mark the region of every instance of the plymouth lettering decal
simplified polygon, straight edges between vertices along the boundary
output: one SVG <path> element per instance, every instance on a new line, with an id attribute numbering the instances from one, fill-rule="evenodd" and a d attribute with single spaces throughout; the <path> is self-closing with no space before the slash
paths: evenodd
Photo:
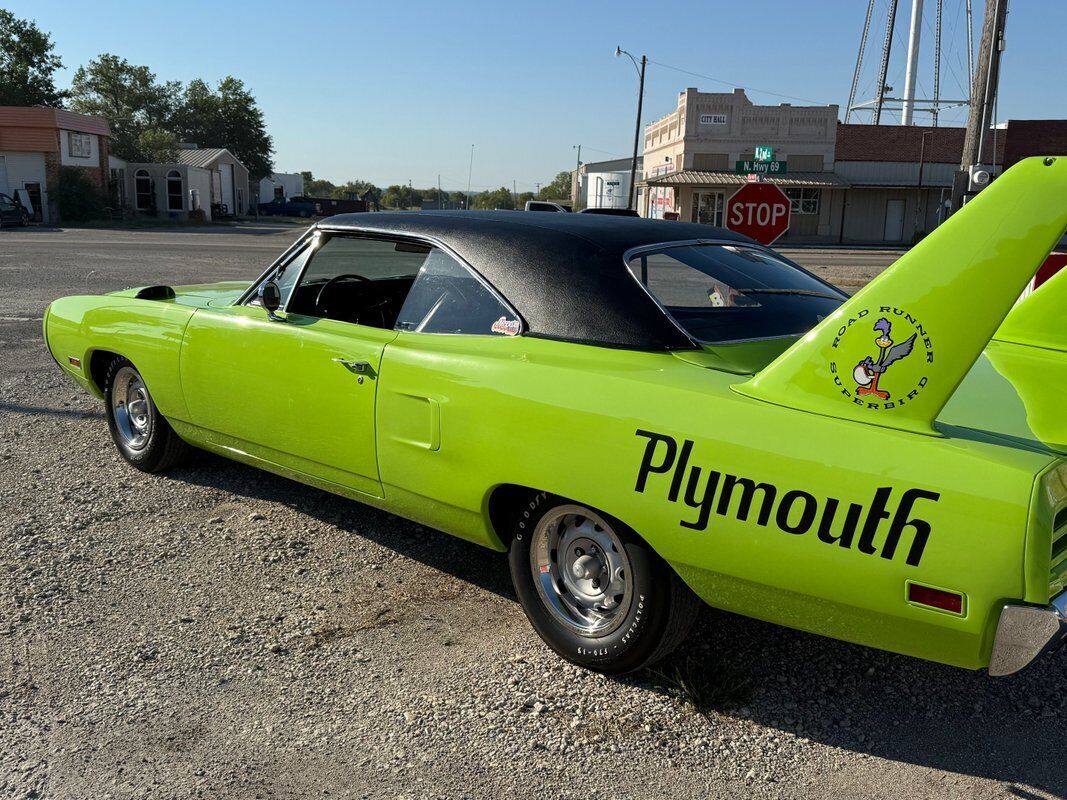
<path id="1" fill-rule="evenodd" d="M 763 527 L 773 526 L 783 533 L 800 536 L 813 531 L 820 542 L 890 559 L 895 557 L 905 533 L 910 531 L 911 535 L 905 561 L 910 566 L 919 566 L 932 531 L 930 522 L 913 515 L 918 501 L 938 502 L 941 493 L 915 488 L 905 489 L 896 496 L 893 486 L 877 487 L 868 503 L 849 502 L 833 497 L 820 497 L 799 489 L 783 490 L 777 485 L 691 463 L 695 442 L 687 439 L 679 443 L 673 436 L 637 429 L 636 436 L 647 439 L 636 479 L 635 492 L 643 494 L 656 482 L 669 503 L 680 503 L 696 512 L 679 520 L 680 526 L 696 531 L 707 531 L 714 514 Z"/>

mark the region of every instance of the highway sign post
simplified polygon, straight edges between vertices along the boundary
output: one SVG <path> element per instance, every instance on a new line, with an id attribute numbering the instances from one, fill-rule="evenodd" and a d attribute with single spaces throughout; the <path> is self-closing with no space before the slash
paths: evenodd
<path id="1" fill-rule="evenodd" d="M 770 245 L 788 230 L 790 219 L 790 200 L 779 187 L 769 183 L 747 183 L 731 196 L 726 205 L 726 227 L 730 230 L 743 234 L 765 245 Z"/>

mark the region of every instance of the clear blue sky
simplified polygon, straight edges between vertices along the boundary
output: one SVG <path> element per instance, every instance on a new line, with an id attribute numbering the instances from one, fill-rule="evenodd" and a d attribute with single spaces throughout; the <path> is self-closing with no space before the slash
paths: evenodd
<path id="1" fill-rule="evenodd" d="M 337 182 L 360 177 L 382 185 L 411 181 L 417 186 L 433 185 L 439 172 L 445 189 L 465 189 L 471 143 L 475 144 L 472 186 L 477 189 L 513 184 L 522 192 L 574 165 L 573 145 L 582 143 L 584 162 L 628 155 L 632 148 L 637 79 L 629 59 L 612 57 L 616 45 L 649 57 L 644 122 L 652 120 L 675 108 L 677 92 L 691 85 L 706 90 L 730 90 L 725 84 L 670 69 L 666 65 L 745 87 L 756 103 L 784 102 L 758 89 L 845 106 L 866 5 L 862 0 L 748 0 L 744 2 L 565 2 L 394 2 L 340 3 L 294 2 L 103 2 L 75 5 L 57 0 L 0 0 L 0 5 L 50 31 L 65 66 L 58 81 L 66 87 L 76 67 L 105 51 L 151 67 L 161 79 L 213 81 L 229 73 L 242 78 L 258 98 L 275 143 L 277 171 L 308 170 Z M 1062 0 L 1011 0 L 998 119 L 1067 117 L 1063 31 L 1067 29 L 1067 3 Z M 962 0 L 944 0 L 945 62 L 942 95 L 958 96 L 966 71 Z M 901 88 L 910 1 L 900 0 L 894 59 L 888 83 Z M 931 90 L 934 0 L 927 0 L 921 88 Z M 872 31 L 861 94 L 869 97 L 881 44 L 881 29 Z M 984 2 L 974 0 L 976 40 Z"/>

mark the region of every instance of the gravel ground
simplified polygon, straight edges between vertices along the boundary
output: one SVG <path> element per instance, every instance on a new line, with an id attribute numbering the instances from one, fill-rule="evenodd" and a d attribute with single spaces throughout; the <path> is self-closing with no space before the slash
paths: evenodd
<path id="1" fill-rule="evenodd" d="M 1067 657 L 1055 655 L 1013 679 L 997 679 L 816 637 L 707 609 L 683 649 L 654 672 L 613 680 L 573 668 L 551 655 L 530 629 L 511 592 L 503 557 L 378 511 L 208 455 L 166 476 L 146 476 L 124 465 L 109 441 L 101 405 L 63 379 L 40 343 L 40 313 L 52 297 L 159 281 L 182 282 L 253 276 L 295 233 L 267 226 L 218 232 L 2 231 L 0 240 L 0 796 L 33 798 L 576 797 L 588 798 L 1059 797 L 1067 793 L 1064 757 Z M 881 268 L 864 252 L 851 272 L 842 252 L 796 251 L 790 255 L 846 276 Z"/>

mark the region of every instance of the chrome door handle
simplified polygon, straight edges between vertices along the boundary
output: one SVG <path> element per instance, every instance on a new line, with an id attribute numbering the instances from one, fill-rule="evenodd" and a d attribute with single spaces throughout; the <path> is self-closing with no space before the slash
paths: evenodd
<path id="1" fill-rule="evenodd" d="M 338 363 L 353 372 L 361 374 L 367 374 L 370 370 L 370 363 L 366 361 L 345 359 L 340 357 L 336 357 L 331 359 L 334 363 Z"/>

